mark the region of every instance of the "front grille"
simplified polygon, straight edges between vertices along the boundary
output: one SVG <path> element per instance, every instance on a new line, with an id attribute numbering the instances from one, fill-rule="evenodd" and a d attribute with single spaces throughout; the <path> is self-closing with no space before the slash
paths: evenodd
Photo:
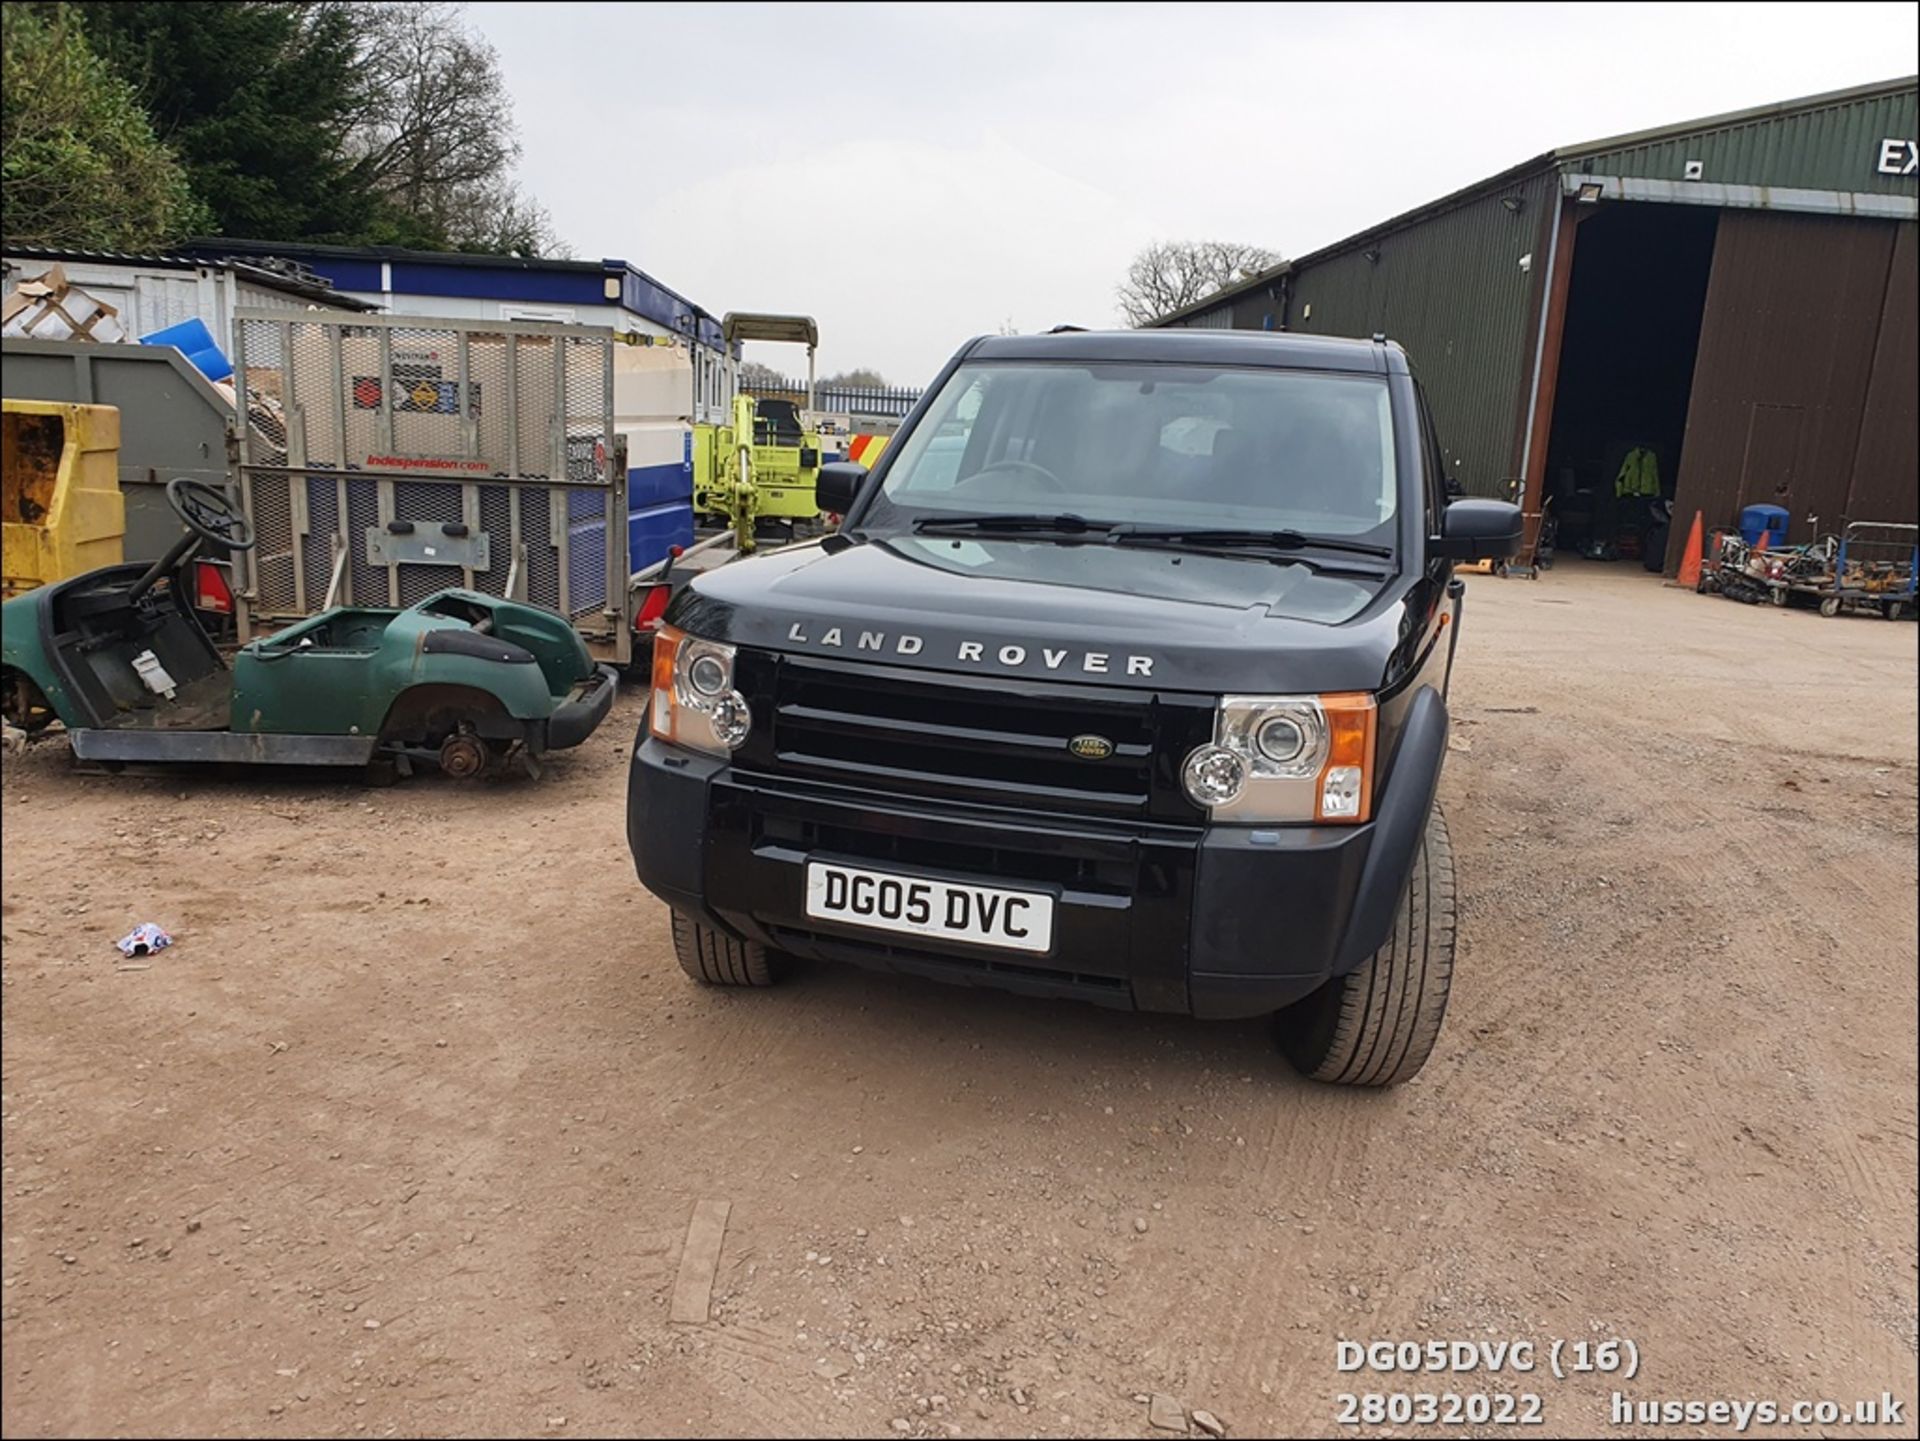
<path id="1" fill-rule="evenodd" d="M 1015 833 L 1007 836 L 1005 844 L 979 844 L 904 835 L 892 830 L 835 823 L 816 814 L 794 815 L 766 813 L 755 816 L 754 845 L 778 847 L 794 854 L 819 855 L 882 866 L 901 865 L 963 875 L 991 876 L 1010 884 L 1025 882 L 1123 898 L 1135 892 L 1142 863 L 1130 841 L 1117 838 L 1103 841 L 1081 839 L 1077 846 L 1035 850 L 1028 839 Z"/>
<path id="2" fill-rule="evenodd" d="M 772 740 L 735 758 L 744 769 L 760 765 L 778 775 L 849 784 L 893 795 L 927 796 L 1091 816 L 1153 817 L 1178 823 L 1198 823 L 1200 816 L 1178 790 L 1177 762 L 1210 732 L 1211 707 L 1146 691 L 1039 683 L 1006 678 L 957 676 L 874 665 L 827 662 L 788 656 L 773 668 Z M 1067 749 L 1072 738 L 1089 734 L 1102 736 L 1115 747 L 1110 758 L 1095 761 L 1078 758 Z"/>
<path id="3" fill-rule="evenodd" d="M 1074 997 L 1113 1007 L 1128 1007 L 1132 998 L 1130 980 L 1124 975 L 1095 974 L 1052 966 L 1017 963 L 996 955 L 951 953 L 931 950 L 925 943 L 899 945 L 786 926 L 768 927 L 774 945 L 784 952 L 855 964 L 874 969 L 904 971 L 954 983 L 983 985 L 1035 994 Z"/>

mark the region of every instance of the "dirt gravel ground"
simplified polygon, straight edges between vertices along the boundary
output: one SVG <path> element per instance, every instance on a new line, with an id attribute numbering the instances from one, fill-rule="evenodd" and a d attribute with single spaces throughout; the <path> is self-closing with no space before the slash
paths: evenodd
<path id="1" fill-rule="evenodd" d="M 1451 1017 L 1427 1072 L 1396 1093 L 1346 1093 L 1293 1079 L 1260 1026 L 1128 1015 L 821 967 L 759 995 L 696 990 L 673 963 L 664 910 L 637 887 L 624 846 L 621 804 L 637 701 L 542 780 L 464 788 L 429 777 L 383 792 L 308 778 L 80 778 L 57 742 L 7 760 L 4 793 L 4 1428 L 7 1434 L 1148 1435 L 1151 1395 L 1212 1412 L 1232 1435 L 1334 1435 L 1343 1391 L 1539 1393 L 1546 1436 L 1606 1428 L 1609 1398 L 1904 1398 L 1911 1424 L 1916 1392 L 1916 628 L 1698 599 L 1617 567 L 1562 567 L 1538 583 L 1472 578 L 1444 794 L 1461 868 L 1461 958 Z M 1336 1371 L 1336 1340 L 1533 1340 L 1537 1372 L 1393 1378 Z M 666 1319 L 690 1214 L 703 1198 L 732 1203 L 706 1326 Z M 1635 1342 L 1638 1377 L 1551 1377 L 1543 1354 L 1551 1340 Z M 111 940 L 144 919 L 179 937 L 144 970 L 123 969 Z"/>

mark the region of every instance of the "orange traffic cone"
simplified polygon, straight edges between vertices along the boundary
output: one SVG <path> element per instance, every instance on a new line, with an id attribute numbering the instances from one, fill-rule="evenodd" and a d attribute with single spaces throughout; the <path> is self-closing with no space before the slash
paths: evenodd
<path id="1" fill-rule="evenodd" d="M 1752 554 L 1758 555 L 1764 553 L 1769 549 L 1770 541 L 1770 530 L 1764 528 L 1760 533 L 1759 539 L 1752 549 Z"/>
<path id="2" fill-rule="evenodd" d="M 1675 584 L 1685 588 L 1698 588 L 1702 565 L 1703 519 L 1701 511 L 1697 511 L 1686 540 Z"/>

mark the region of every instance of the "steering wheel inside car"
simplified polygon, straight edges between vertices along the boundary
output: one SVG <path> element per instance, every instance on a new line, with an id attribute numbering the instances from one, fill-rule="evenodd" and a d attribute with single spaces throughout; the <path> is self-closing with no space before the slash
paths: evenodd
<path id="1" fill-rule="evenodd" d="M 256 543 L 252 528 L 224 491 L 188 477 L 176 477 L 167 483 L 165 490 L 167 501 L 184 525 L 200 537 L 230 550 L 241 551 L 251 549 Z"/>
<path id="2" fill-rule="evenodd" d="M 1066 489 L 1065 484 L 1054 473 L 1037 463 L 1018 459 L 1004 459 L 991 463 L 967 478 L 965 483 L 969 484 L 999 473 L 1020 473 L 1032 477 L 1045 489 L 1060 492 Z"/>

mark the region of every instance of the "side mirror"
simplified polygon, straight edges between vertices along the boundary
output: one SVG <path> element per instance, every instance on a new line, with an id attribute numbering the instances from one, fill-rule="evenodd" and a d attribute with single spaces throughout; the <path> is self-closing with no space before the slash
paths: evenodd
<path id="1" fill-rule="evenodd" d="M 816 499 L 818 507 L 822 512 L 844 516 L 851 508 L 862 491 L 869 476 L 869 468 L 856 462 L 831 462 L 820 466 L 816 482 Z"/>
<path id="2" fill-rule="evenodd" d="M 1507 559 L 1518 549 L 1522 534 L 1523 521 L 1520 508 L 1507 502 L 1476 498 L 1461 498 L 1446 506 L 1441 517 L 1441 535 L 1429 539 L 1428 556 L 1467 561 Z"/>

